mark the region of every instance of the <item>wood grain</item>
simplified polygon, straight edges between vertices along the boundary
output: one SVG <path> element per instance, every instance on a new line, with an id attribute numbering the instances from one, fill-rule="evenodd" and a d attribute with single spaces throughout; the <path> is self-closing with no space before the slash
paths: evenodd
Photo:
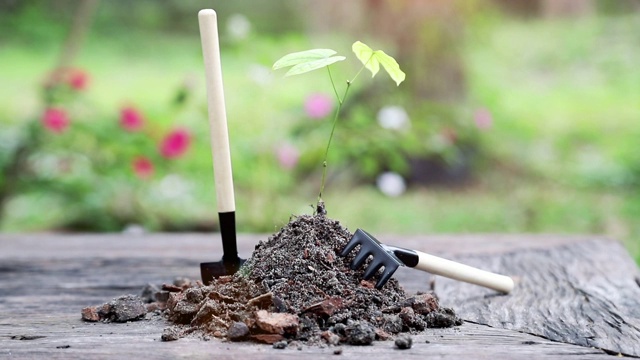
<path id="1" fill-rule="evenodd" d="M 420 356 L 483 359 L 521 359 L 542 358 L 557 359 L 576 354 L 580 359 L 604 359 L 617 352 L 638 356 L 640 294 L 635 279 L 639 270 L 619 243 L 600 238 L 551 236 L 483 235 L 482 236 L 386 237 L 384 241 L 414 248 L 490 270 L 518 276 L 519 283 L 511 296 L 495 296 L 490 290 L 441 278 L 436 279 L 436 288 L 443 304 L 453 306 L 468 322 L 455 329 L 430 329 L 414 336 L 414 348 L 399 353 L 403 356 Z M 139 236 L 42 234 L 38 235 L 0 235 L 0 357 L 86 359 L 135 357 L 172 358 L 180 357 L 199 358 L 250 358 L 298 357 L 321 358 L 333 354 L 333 348 L 311 348 L 277 350 L 265 345 L 228 343 L 190 338 L 168 343 L 160 342 L 159 337 L 166 324 L 160 319 L 121 324 L 85 323 L 80 320 L 80 308 L 100 304 L 122 294 L 139 292 L 146 283 L 160 284 L 172 281 L 175 276 L 199 277 L 199 262 L 216 260 L 220 257 L 219 235 L 197 234 L 180 235 L 164 234 Z M 392 342 L 381 342 L 369 347 L 343 346 L 343 357 L 386 359 L 399 355 Z M 429 289 L 430 274 L 401 268 L 396 276 L 409 291 Z M 246 257 L 262 235 L 244 235 L 239 237 L 241 253 Z"/>
<path id="2" fill-rule="evenodd" d="M 455 308 L 464 319 L 478 323 L 538 335 L 556 341 L 605 349 L 612 352 L 640 357 L 640 288 L 638 281 L 640 274 L 636 265 L 619 243 L 592 240 L 550 249 L 542 249 L 508 253 L 498 258 L 470 256 L 456 257 L 458 261 L 477 265 L 490 264 L 492 270 L 512 275 L 518 279 L 515 290 L 511 296 L 497 296 L 485 290 L 463 284 L 454 284 L 445 279 L 438 279 L 437 291 L 445 304 Z"/>

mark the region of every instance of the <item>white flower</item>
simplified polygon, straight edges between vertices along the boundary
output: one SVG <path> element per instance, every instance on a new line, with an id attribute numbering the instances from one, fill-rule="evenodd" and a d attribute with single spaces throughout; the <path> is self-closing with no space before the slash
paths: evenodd
<path id="1" fill-rule="evenodd" d="M 228 19 L 226 24 L 226 28 L 227 32 L 231 39 L 236 41 L 243 40 L 247 38 L 251 30 L 251 24 L 247 17 L 241 14 L 232 14 Z"/>
<path id="2" fill-rule="evenodd" d="M 273 78 L 273 74 L 268 67 L 258 64 L 250 65 L 247 73 L 249 78 L 258 85 L 265 86 L 271 83 Z"/>
<path id="3" fill-rule="evenodd" d="M 190 184 L 185 179 L 178 175 L 174 174 L 171 174 L 164 177 L 160 182 L 158 186 L 158 193 L 163 197 L 167 199 L 182 199 L 186 196 L 188 196 L 191 189 Z"/>
<path id="4" fill-rule="evenodd" d="M 402 176 L 394 172 L 386 172 L 378 175 L 376 182 L 377 186 L 382 193 L 388 196 L 392 197 L 396 197 L 402 194 L 406 191 L 406 184 Z"/>
<path id="5" fill-rule="evenodd" d="M 385 106 L 379 110 L 377 116 L 377 120 L 380 126 L 386 129 L 397 130 L 408 128 L 410 125 L 410 120 L 408 115 L 404 108 L 397 106 Z"/>

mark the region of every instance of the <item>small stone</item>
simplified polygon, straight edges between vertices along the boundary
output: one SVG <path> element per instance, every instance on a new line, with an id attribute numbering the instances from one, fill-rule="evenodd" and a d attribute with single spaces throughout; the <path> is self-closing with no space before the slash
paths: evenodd
<path id="1" fill-rule="evenodd" d="M 324 331 L 321 333 L 321 337 L 330 345 L 337 345 L 340 341 L 340 337 L 334 333 L 330 331 Z"/>
<path id="2" fill-rule="evenodd" d="M 201 289 L 199 288 L 189 288 L 184 291 L 185 296 L 188 301 L 194 303 L 198 303 L 204 299 L 204 296 Z"/>
<path id="3" fill-rule="evenodd" d="M 309 306 L 301 311 L 304 313 L 312 313 L 318 316 L 326 318 L 332 315 L 337 311 L 343 308 L 343 302 L 342 298 L 338 297 L 330 297 L 330 298 L 315 304 Z"/>
<path id="4" fill-rule="evenodd" d="M 247 305 L 252 306 L 254 306 L 260 309 L 267 309 L 273 302 L 273 293 L 269 292 L 258 296 L 251 299 L 247 302 Z"/>
<path id="5" fill-rule="evenodd" d="M 189 324 L 197 313 L 199 309 L 199 305 L 186 301 L 184 293 L 170 293 L 168 302 L 167 303 L 167 308 L 170 309 L 170 320 L 182 324 Z"/>
<path id="6" fill-rule="evenodd" d="M 241 322 L 233 322 L 227 331 L 227 337 L 232 341 L 239 341 L 243 340 L 247 337 L 249 333 L 249 329 L 247 325 L 245 323 Z"/>
<path id="7" fill-rule="evenodd" d="M 347 338 L 347 342 L 352 345 L 371 345 L 375 338 L 375 330 L 369 323 L 365 322 L 355 321 L 349 327 L 348 325 L 346 330 Z"/>
<path id="8" fill-rule="evenodd" d="M 378 340 L 385 341 L 391 338 L 391 335 L 382 329 L 376 328 L 375 331 L 376 337 Z"/>
<path id="9" fill-rule="evenodd" d="M 405 300 L 404 305 L 407 307 L 411 307 L 417 314 L 424 315 L 428 314 L 438 309 L 439 305 L 438 301 L 436 297 L 429 293 L 422 293 Z"/>
<path id="10" fill-rule="evenodd" d="M 98 309 L 98 315 L 102 319 L 115 322 L 125 322 L 138 320 L 143 318 L 147 313 L 147 309 L 145 304 L 139 296 L 133 295 L 124 295 L 114 299 L 108 303 L 102 305 L 102 307 Z"/>
<path id="11" fill-rule="evenodd" d="M 297 334 L 299 326 L 299 319 L 295 314 L 281 313 L 272 313 L 265 310 L 260 310 L 255 313 L 256 325 L 265 332 L 271 334 Z"/>
<path id="12" fill-rule="evenodd" d="M 340 336 L 345 337 L 346 335 L 346 325 L 342 323 L 337 323 L 332 329 L 333 332 Z"/>
<path id="13" fill-rule="evenodd" d="M 277 312 L 282 313 L 287 312 L 288 308 L 287 304 L 286 303 L 282 298 L 275 296 L 274 296 L 272 300 L 274 306 Z"/>
<path id="14" fill-rule="evenodd" d="M 273 348 L 276 349 L 284 349 L 286 348 L 288 344 L 284 339 L 273 344 Z"/>
<path id="15" fill-rule="evenodd" d="M 92 322 L 96 322 L 100 320 L 100 316 L 99 316 L 97 307 L 93 306 L 89 306 L 91 307 L 86 307 L 81 310 L 82 320 Z"/>
<path id="16" fill-rule="evenodd" d="M 409 349 L 412 347 L 412 338 L 408 335 L 402 334 L 404 335 L 399 335 L 395 340 L 395 345 L 397 348 L 402 350 Z"/>
<path id="17" fill-rule="evenodd" d="M 148 283 L 142 289 L 140 294 L 140 298 L 146 303 L 152 303 L 156 301 L 157 301 L 155 295 L 156 293 L 160 291 L 160 289 L 158 286 Z"/>
<path id="18" fill-rule="evenodd" d="M 403 321 L 403 324 L 407 327 L 412 327 L 412 326 L 414 322 L 415 314 L 414 310 L 410 307 L 405 307 L 403 308 L 402 308 L 399 314 L 399 318 Z"/>
<path id="19" fill-rule="evenodd" d="M 383 314 L 383 321 L 382 330 L 389 333 L 396 334 L 403 330 L 403 320 L 398 315 L 394 314 Z"/>
<path id="20" fill-rule="evenodd" d="M 441 308 L 436 311 L 429 313 L 426 317 L 428 327 L 435 328 L 445 328 L 462 325 L 463 321 L 458 317 L 456 315 L 453 309 L 447 308 Z"/>
<path id="21" fill-rule="evenodd" d="M 160 339 L 163 341 L 174 341 L 179 339 L 180 337 L 180 330 L 175 327 L 169 327 L 164 329 Z"/>
<path id="22" fill-rule="evenodd" d="M 147 313 L 147 308 L 142 300 L 139 296 L 131 295 L 127 295 L 117 298 L 111 302 L 111 310 L 114 322 L 124 322 L 138 320 L 144 317 Z"/>
<path id="23" fill-rule="evenodd" d="M 343 353 L 343 349 L 341 347 L 337 347 L 339 348 L 334 349 L 333 354 L 336 355 L 341 355 Z"/>
<path id="24" fill-rule="evenodd" d="M 365 288 L 372 289 L 375 287 L 375 283 L 371 281 L 365 280 L 361 280 L 360 285 Z"/>

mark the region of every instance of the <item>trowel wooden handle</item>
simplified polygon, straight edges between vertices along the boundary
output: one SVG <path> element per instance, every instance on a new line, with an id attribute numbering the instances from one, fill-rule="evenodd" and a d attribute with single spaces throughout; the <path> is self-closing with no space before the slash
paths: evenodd
<path id="1" fill-rule="evenodd" d="M 413 267 L 434 274 L 461 281 L 482 286 L 505 293 L 510 293 L 514 286 L 514 280 L 507 276 L 493 273 L 466 265 L 418 251 L 414 251 L 418 256 L 418 263 Z"/>
<path id="2" fill-rule="evenodd" d="M 209 123 L 210 121 L 211 143 L 218 211 L 220 213 L 235 212 L 234 194 L 228 132 L 224 97 L 223 86 L 216 12 L 211 9 L 203 9 L 198 14 L 200 32 L 205 68 Z"/>

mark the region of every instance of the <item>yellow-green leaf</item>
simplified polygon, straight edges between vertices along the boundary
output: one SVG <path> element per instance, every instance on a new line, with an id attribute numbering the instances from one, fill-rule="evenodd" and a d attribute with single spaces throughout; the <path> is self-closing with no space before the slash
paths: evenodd
<path id="1" fill-rule="evenodd" d="M 380 64 L 396 83 L 398 85 L 405 80 L 406 76 L 404 72 L 400 69 L 399 65 L 395 59 L 382 51 L 383 50 L 372 50 L 369 46 L 357 40 L 352 46 L 353 52 L 366 68 L 371 71 L 373 77 L 378 73 Z"/>
<path id="2" fill-rule="evenodd" d="M 367 69 L 371 71 L 373 78 L 379 70 L 379 64 L 374 58 L 374 51 L 368 46 L 360 41 L 356 41 L 352 46 L 352 50 L 356 56 Z"/>
<path id="3" fill-rule="evenodd" d="M 285 77 L 302 74 L 321 68 L 325 67 L 332 64 L 336 62 L 345 60 L 345 56 L 331 56 L 333 57 L 324 58 L 317 60 L 300 63 L 292 67 L 285 75 Z"/>
<path id="4" fill-rule="evenodd" d="M 397 87 L 405 80 L 406 76 L 404 72 L 400 69 L 399 65 L 396 60 L 392 57 L 388 55 L 381 50 L 378 50 L 373 53 L 375 58 L 382 66 L 390 76 L 396 83 Z"/>
<path id="5" fill-rule="evenodd" d="M 346 59 L 342 56 L 331 56 L 337 53 L 336 51 L 329 49 L 312 49 L 304 51 L 293 53 L 284 56 L 275 62 L 272 68 L 276 70 L 287 67 L 293 67 L 284 76 L 289 76 L 301 74 L 327 66 L 334 63 Z"/>

